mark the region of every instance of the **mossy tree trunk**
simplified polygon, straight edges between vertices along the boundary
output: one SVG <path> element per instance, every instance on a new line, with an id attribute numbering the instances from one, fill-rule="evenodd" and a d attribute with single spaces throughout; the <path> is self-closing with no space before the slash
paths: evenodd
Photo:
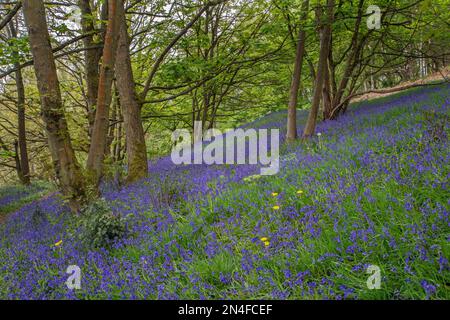
<path id="1" fill-rule="evenodd" d="M 72 209 L 78 209 L 79 201 L 84 195 L 84 180 L 73 149 L 64 112 L 55 62 L 50 42 L 50 37 L 48 31 L 43 0 L 25 0 L 23 3 L 23 11 L 28 32 L 31 50 L 34 61 L 34 66 L 41 103 L 41 111 L 47 134 L 49 146 L 56 174 L 62 190 L 63 194 L 69 198 Z"/>
<path id="2" fill-rule="evenodd" d="M 142 125 L 141 114 L 141 106 L 136 95 L 135 84 L 132 69 L 129 48 L 129 38 L 125 16 L 123 10 L 119 9 L 120 29 L 120 35 L 117 53 L 116 78 L 116 82 L 122 108 L 126 138 L 127 157 L 128 169 L 127 182 L 133 182 L 138 180 L 147 176 L 148 172 L 147 154 L 144 130 Z"/>

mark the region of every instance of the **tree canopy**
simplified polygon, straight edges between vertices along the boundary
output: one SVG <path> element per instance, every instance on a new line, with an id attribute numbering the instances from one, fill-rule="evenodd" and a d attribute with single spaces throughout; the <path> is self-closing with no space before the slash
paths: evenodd
<path id="1" fill-rule="evenodd" d="M 19 178 L 23 183 L 29 183 L 30 178 L 56 180 L 71 193 L 88 185 L 97 186 L 101 177 L 115 177 L 132 182 L 148 174 L 146 161 L 166 153 L 171 149 L 170 132 L 178 128 L 194 129 L 194 121 L 201 121 L 204 128 L 221 128 L 234 127 L 269 112 L 289 108 L 291 121 L 297 108 L 311 109 L 310 120 L 303 134 L 304 138 L 313 134 L 316 121 L 334 119 L 344 112 L 352 99 L 366 92 L 375 92 L 442 71 L 449 59 L 449 13 L 447 1 L 419 1 L 381 0 L 374 3 L 363 0 L 337 1 L 311 0 L 186 0 L 180 1 L 104 0 L 23 1 L 0 2 L 0 176 L 4 184 Z M 297 124 L 288 121 L 288 140 L 297 138 Z M 128 173 L 122 172 L 128 164 Z M 441 81 L 447 81 L 443 73 Z"/>

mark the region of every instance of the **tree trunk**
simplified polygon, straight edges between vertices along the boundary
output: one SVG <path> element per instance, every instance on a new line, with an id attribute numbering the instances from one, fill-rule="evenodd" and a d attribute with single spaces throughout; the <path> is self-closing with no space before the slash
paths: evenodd
<path id="1" fill-rule="evenodd" d="M 332 111 L 331 87 L 331 79 L 330 74 L 331 72 L 329 66 L 330 61 L 327 58 L 325 69 L 324 81 L 323 90 L 323 119 L 329 119 L 330 115 Z M 329 46 L 329 50 L 331 50 L 332 45 L 330 42 Z"/>
<path id="2" fill-rule="evenodd" d="M 15 140 L 14 143 L 14 158 L 16 171 L 18 176 L 21 181 L 23 181 L 23 176 L 20 159 L 19 154 L 19 149 L 18 144 L 19 144 L 17 140 Z M 7 150 L 6 146 L 4 144 L 2 149 Z"/>
<path id="3" fill-rule="evenodd" d="M 364 12 L 363 13 L 364 0 L 359 0 L 358 7 L 358 13 L 355 24 L 351 41 L 350 51 L 345 65 L 342 79 L 332 99 L 332 109 L 336 108 L 336 106 L 340 105 L 352 74 L 356 66 L 358 56 L 362 49 L 364 45 L 364 41 L 362 40 L 358 42 L 358 37 L 360 33 L 360 29 Z"/>
<path id="4" fill-rule="evenodd" d="M 117 102 L 117 106 L 118 126 L 116 132 L 116 142 L 114 146 L 114 162 L 118 162 L 122 160 L 121 150 L 122 152 L 123 127 L 122 122 L 123 124 L 123 114 L 120 102 L 120 98 Z"/>
<path id="5" fill-rule="evenodd" d="M 69 198 L 71 207 L 76 210 L 80 207 L 78 200 L 84 196 L 84 186 L 82 174 L 73 150 L 64 111 L 54 57 L 50 43 L 50 38 L 47 27 L 44 4 L 43 0 L 25 0 L 23 3 L 23 11 L 28 32 L 31 50 L 34 60 L 34 65 L 41 102 L 42 117 L 45 124 L 50 149 L 57 179 L 59 180 L 63 194 Z"/>
<path id="6" fill-rule="evenodd" d="M 113 161 L 114 159 L 114 154 L 112 146 L 114 141 L 116 129 L 117 127 L 117 114 L 118 104 L 119 96 L 118 98 L 117 88 L 115 88 L 113 92 L 114 92 L 114 95 L 113 95 L 111 108 L 110 123 L 108 131 L 108 135 L 107 144 L 105 151 L 105 157 L 110 157 Z"/>
<path id="7" fill-rule="evenodd" d="M 17 99 L 18 117 L 18 141 L 20 154 L 21 174 L 21 182 L 26 185 L 30 185 L 30 172 L 28 155 L 26 137 L 25 112 L 25 94 L 22 75 L 22 73 L 19 69 L 15 74 L 16 85 L 18 93 Z"/>
<path id="8" fill-rule="evenodd" d="M 85 70 L 87 89 L 88 117 L 89 126 L 88 131 L 89 136 L 91 136 L 95 119 L 95 112 L 97 101 L 99 78 L 99 64 L 102 52 L 100 48 L 95 50 L 85 50 L 84 54 L 85 58 Z M 84 34 L 90 34 L 82 39 L 85 49 L 95 45 L 94 36 L 93 32 L 95 31 L 92 8 L 91 9 L 90 0 L 79 0 L 79 5 L 82 16 L 81 19 L 81 27 Z"/>
<path id="9" fill-rule="evenodd" d="M 305 128 L 303 134 L 303 138 L 307 138 L 313 135 L 315 130 L 318 112 L 322 94 L 327 63 L 327 59 L 329 54 L 329 50 L 331 33 L 332 24 L 334 15 L 334 0 L 327 0 L 327 14 L 326 21 L 323 22 L 323 31 L 321 37 L 321 42 L 317 74 L 314 89 L 314 93 L 311 108 Z"/>
<path id="10" fill-rule="evenodd" d="M 300 86 L 302 68 L 305 49 L 306 31 L 304 27 L 305 21 L 308 17 L 309 5 L 309 0 L 304 0 L 302 7 L 302 14 L 299 33 L 298 38 L 294 71 L 290 91 L 290 95 L 288 107 L 287 132 L 286 138 L 288 142 L 297 139 L 297 131 L 296 116 L 297 107 L 299 86 Z"/>
<path id="11" fill-rule="evenodd" d="M 147 176 L 148 172 L 147 153 L 144 131 L 141 118 L 141 106 L 138 101 L 135 89 L 135 84 L 133 75 L 129 50 L 129 38 L 127 29 L 127 25 L 123 9 L 119 16 L 120 26 L 120 33 L 119 44 L 117 52 L 117 61 L 116 70 L 117 86 L 123 113 L 126 137 L 128 168 L 127 183 L 134 182 Z"/>
<path id="12" fill-rule="evenodd" d="M 19 67 L 19 63 L 15 61 L 15 67 L 17 70 L 15 73 L 15 79 L 17 91 L 17 99 L 18 121 L 18 149 L 20 153 L 20 173 L 19 177 L 21 181 L 25 185 L 30 185 L 30 172 L 26 136 L 25 113 L 25 93 L 22 72 Z M 9 25 L 12 38 L 17 38 L 17 32 L 14 25 L 14 22 L 11 21 Z"/>
<path id="13" fill-rule="evenodd" d="M 297 112 L 298 90 L 300 87 L 300 83 L 302 74 L 303 58 L 305 54 L 305 49 L 306 31 L 304 27 L 305 21 L 308 17 L 309 5 L 309 0 L 304 0 L 302 6 L 302 15 L 300 25 L 300 30 L 298 36 L 297 45 L 297 49 L 295 59 L 294 73 L 292 77 L 291 89 L 289 95 L 288 115 L 287 124 L 287 129 L 286 140 L 291 141 L 297 139 Z"/>
<path id="14" fill-rule="evenodd" d="M 102 175 L 104 158 L 108 132 L 109 120 L 109 112 L 112 96 L 111 92 L 115 66 L 120 24 L 118 18 L 119 7 L 123 8 L 123 0 L 108 1 L 108 24 L 106 32 L 105 40 L 102 59 L 97 97 L 97 106 L 92 134 L 91 143 L 88 156 L 87 167 L 89 178 L 92 182 L 94 187 L 98 187 Z"/>

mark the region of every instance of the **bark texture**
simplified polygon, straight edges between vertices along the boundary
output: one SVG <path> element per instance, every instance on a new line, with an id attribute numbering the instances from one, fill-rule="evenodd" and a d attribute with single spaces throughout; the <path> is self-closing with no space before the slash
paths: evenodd
<path id="1" fill-rule="evenodd" d="M 123 112 L 124 124 L 126 136 L 127 155 L 128 169 L 127 182 L 131 183 L 147 176 L 148 172 L 147 154 L 144 131 L 141 118 L 141 106 L 138 101 L 135 88 L 135 84 L 132 69 L 129 48 L 129 38 L 127 29 L 127 25 L 124 12 L 121 7 L 119 14 L 120 24 L 120 35 L 117 53 L 116 75 L 117 83 L 117 87 Z"/>
<path id="2" fill-rule="evenodd" d="M 109 120 L 109 111 L 112 98 L 112 85 L 114 78 L 114 73 L 119 35 L 119 28 L 120 24 L 118 19 L 119 7 L 123 9 L 123 0 L 108 1 L 108 23 L 106 32 L 101 65 L 97 97 L 97 107 L 95 115 L 95 120 L 92 133 L 91 143 L 88 156 L 87 167 L 89 177 L 94 187 L 98 187 L 103 171 L 103 163 L 105 156 L 105 151 L 107 143 Z"/>
<path id="3" fill-rule="evenodd" d="M 41 102 L 42 117 L 45 124 L 49 146 L 54 166 L 62 191 L 70 200 L 72 208 L 76 209 L 78 205 L 78 200 L 84 196 L 84 185 L 81 170 L 79 166 L 72 146 L 67 124 L 64 113 L 54 57 L 52 52 L 45 14 L 44 2 L 41 0 L 25 0 L 23 3 L 23 10 L 25 21 L 28 31 L 31 50 L 34 60 L 34 65 Z"/>
<path id="4" fill-rule="evenodd" d="M 316 79 L 314 89 L 314 93 L 311 108 L 305 128 L 303 134 L 303 138 L 307 138 L 314 134 L 315 129 L 316 125 L 320 102 L 322 96 L 328 57 L 329 53 L 329 48 L 331 36 L 332 29 L 332 25 L 334 14 L 334 0 L 327 0 L 326 18 L 321 23 L 323 27 L 323 31 L 321 33 L 321 41 L 319 57 L 319 61 Z"/>

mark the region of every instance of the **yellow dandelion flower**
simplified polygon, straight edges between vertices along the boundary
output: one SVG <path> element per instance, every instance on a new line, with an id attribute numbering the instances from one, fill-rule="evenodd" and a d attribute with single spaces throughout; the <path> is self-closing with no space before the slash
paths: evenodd
<path id="1" fill-rule="evenodd" d="M 59 241 L 56 243 L 55 242 L 55 247 L 58 247 L 62 245 L 63 241 L 61 240 Z"/>
<path id="2" fill-rule="evenodd" d="M 260 239 L 263 243 L 264 242 L 268 241 L 268 238 L 267 237 L 263 237 Z"/>
<path id="3" fill-rule="evenodd" d="M 270 194 L 274 197 L 278 196 L 278 193 L 276 192 L 274 192 Z"/>
<path id="4" fill-rule="evenodd" d="M 273 207 L 274 210 L 279 210 L 280 208 L 280 206 L 276 205 L 274 206 Z"/>
<path id="5" fill-rule="evenodd" d="M 268 241 L 264 241 L 264 244 L 267 248 L 270 244 L 270 242 Z"/>

